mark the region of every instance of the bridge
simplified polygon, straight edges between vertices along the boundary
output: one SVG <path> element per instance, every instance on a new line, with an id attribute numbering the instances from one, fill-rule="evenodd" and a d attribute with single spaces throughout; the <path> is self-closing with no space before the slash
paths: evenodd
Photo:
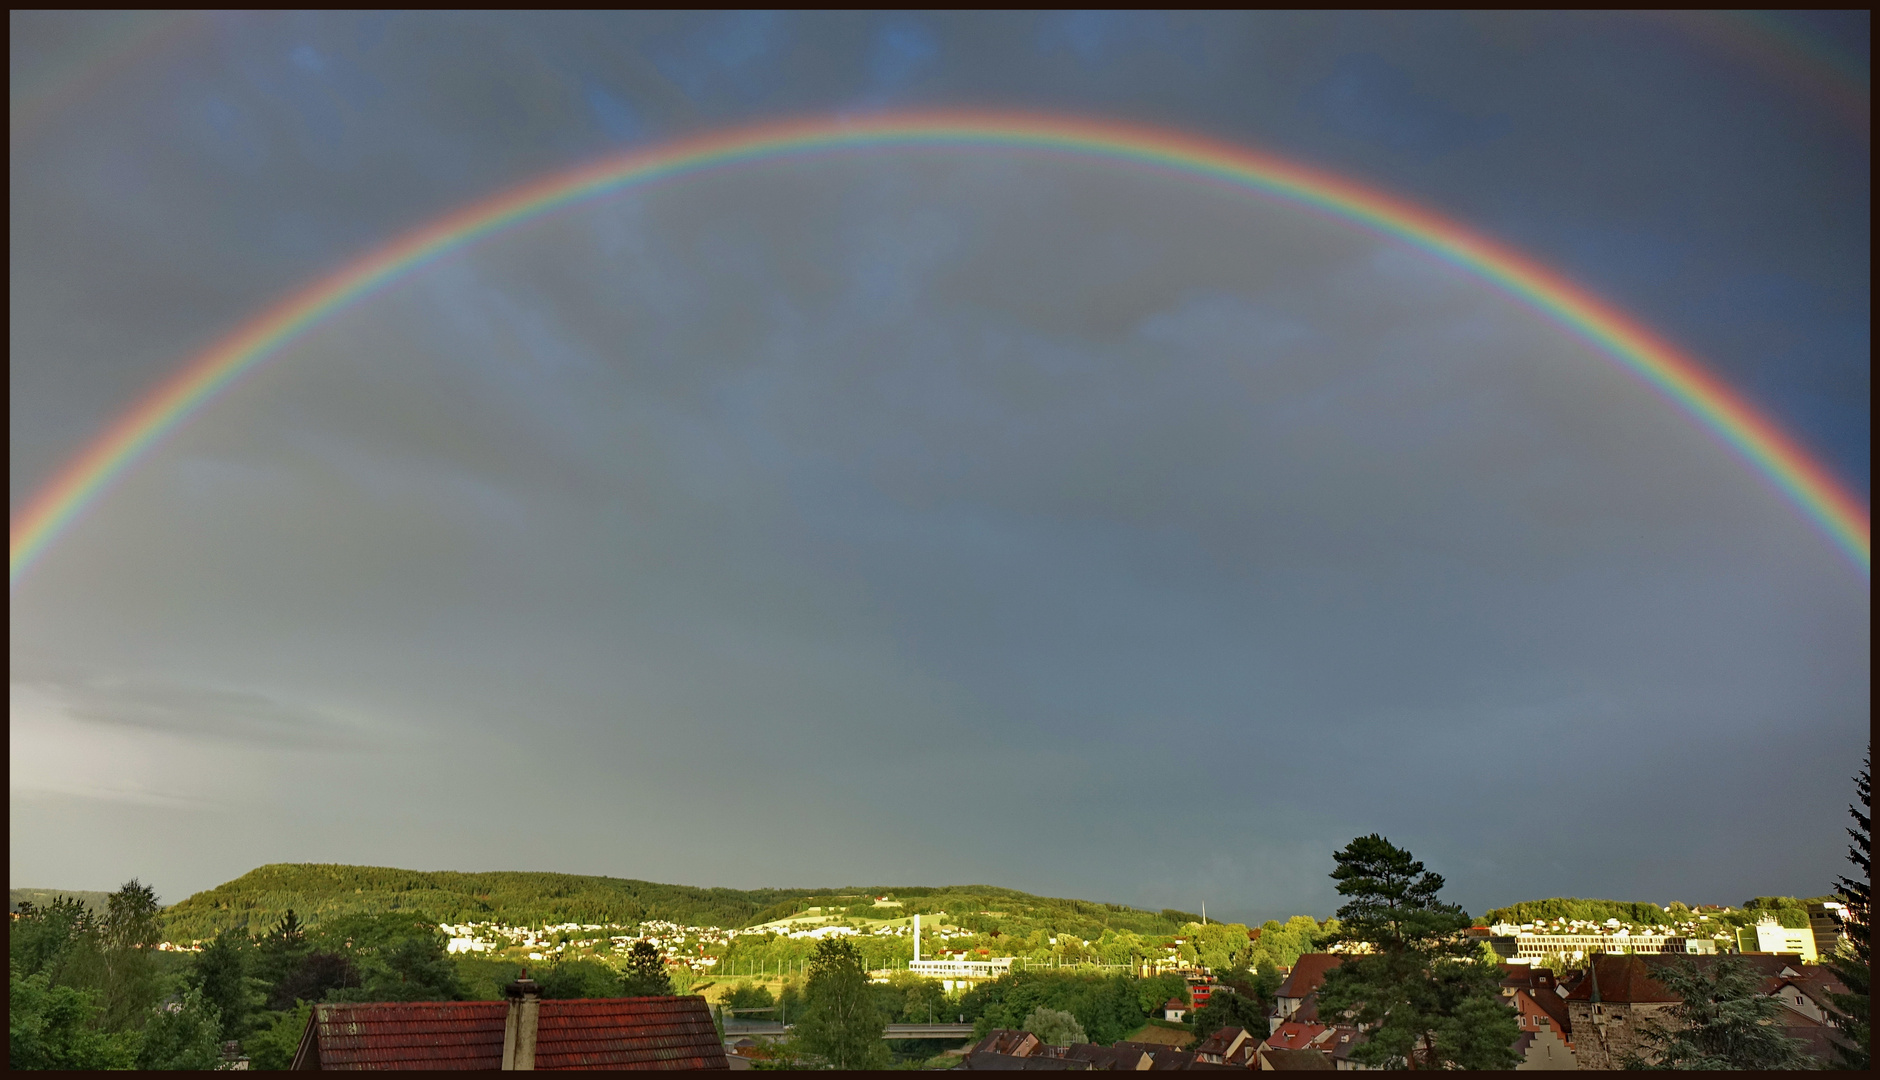
<path id="1" fill-rule="evenodd" d="M 970 1023 L 906 1023 L 887 1025 L 883 1033 L 885 1039 L 917 1039 L 930 1038 L 963 1039 L 973 1037 L 974 1025 Z M 725 1038 L 729 1041 L 748 1036 L 762 1036 L 779 1037 L 788 1034 L 789 1026 L 771 1021 L 746 1021 L 726 1020 L 725 1025 Z"/>

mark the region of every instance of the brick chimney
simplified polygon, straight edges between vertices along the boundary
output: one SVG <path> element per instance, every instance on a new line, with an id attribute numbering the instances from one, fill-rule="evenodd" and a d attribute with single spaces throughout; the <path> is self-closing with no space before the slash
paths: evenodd
<path id="1" fill-rule="evenodd" d="M 518 979 L 504 988 L 509 1005 L 505 1029 L 501 1069 L 506 1070 L 522 1070 L 533 1071 L 535 1054 L 540 997 L 540 989 L 523 968 Z"/>

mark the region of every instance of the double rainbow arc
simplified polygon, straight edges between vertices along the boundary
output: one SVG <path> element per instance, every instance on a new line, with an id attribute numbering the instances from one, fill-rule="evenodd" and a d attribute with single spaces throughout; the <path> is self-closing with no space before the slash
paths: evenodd
<path id="1" fill-rule="evenodd" d="M 1220 184 L 1308 206 L 1414 244 L 1520 298 L 1590 342 L 1683 408 L 1771 481 L 1853 559 L 1863 574 L 1870 574 L 1870 526 L 1867 508 L 1785 433 L 1690 357 L 1627 316 L 1544 265 L 1416 205 L 1360 184 L 1267 154 L 1191 135 L 1121 124 L 1035 115 L 942 112 L 774 123 L 699 137 L 624 154 L 515 188 L 414 230 L 276 303 L 201 354 L 115 422 L 27 502 L 10 527 L 10 581 L 12 585 L 134 461 L 229 385 L 327 317 L 455 249 L 565 205 L 629 187 L 791 156 L 917 147 L 1000 148 L 1073 156 Z"/>

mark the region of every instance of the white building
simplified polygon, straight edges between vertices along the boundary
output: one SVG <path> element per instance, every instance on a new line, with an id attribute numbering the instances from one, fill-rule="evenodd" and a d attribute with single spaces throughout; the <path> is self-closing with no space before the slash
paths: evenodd
<path id="1" fill-rule="evenodd" d="M 943 988 L 950 993 L 956 988 L 964 989 L 974 982 L 998 978 L 1010 971 L 1015 958 L 1011 957 L 993 958 L 983 961 L 952 960 L 921 960 L 920 955 L 920 914 L 913 915 L 913 958 L 906 969 L 915 975 L 943 980 Z"/>
<path id="2" fill-rule="evenodd" d="M 1535 932 L 1522 932 L 1493 942 L 1502 953 L 1511 939 L 1514 949 L 1512 958 L 1535 958 L 1557 955 L 1578 958 L 1597 953 L 1626 953 L 1649 954 L 1714 952 L 1714 945 L 1709 939 L 1639 934 L 1633 934 L 1622 931 L 1616 934 L 1578 934 Z"/>
<path id="3" fill-rule="evenodd" d="M 1803 962 L 1813 963 L 1818 959 L 1815 935 L 1809 927 L 1795 928 L 1783 927 L 1772 917 L 1764 917 L 1755 927 L 1742 927 L 1737 930 L 1738 949 L 1742 952 L 1753 952 L 1799 954 Z"/>

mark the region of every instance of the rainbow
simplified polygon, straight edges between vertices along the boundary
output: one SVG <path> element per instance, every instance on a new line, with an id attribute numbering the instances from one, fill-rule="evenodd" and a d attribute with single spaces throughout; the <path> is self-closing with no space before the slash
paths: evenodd
<path id="1" fill-rule="evenodd" d="M 26 503 L 10 525 L 11 585 L 140 456 L 233 383 L 328 317 L 455 250 L 564 206 L 625 189 L 737 166 L 801 156 L 923 148 L 1026 151 L 1141 169 L 1287 200 L 1416 245 L 1521 299 L 1588 341 L 1682 408 L 1770 480 L 1856 562 L 1863 575 L 1870 574 L 1870 525 L 1866 507 L 1786 434 L 1685 353 L 1562 275 L 1431 211 L 1344 178 L 1247 148 L 1161 129 L 1042 115 L 937 112 L 777 122 L 701 136 L 627 153 L 540 179 L 460 209 L 398 238 L 272 305 L 199 355 L 116 421 Z"/>

